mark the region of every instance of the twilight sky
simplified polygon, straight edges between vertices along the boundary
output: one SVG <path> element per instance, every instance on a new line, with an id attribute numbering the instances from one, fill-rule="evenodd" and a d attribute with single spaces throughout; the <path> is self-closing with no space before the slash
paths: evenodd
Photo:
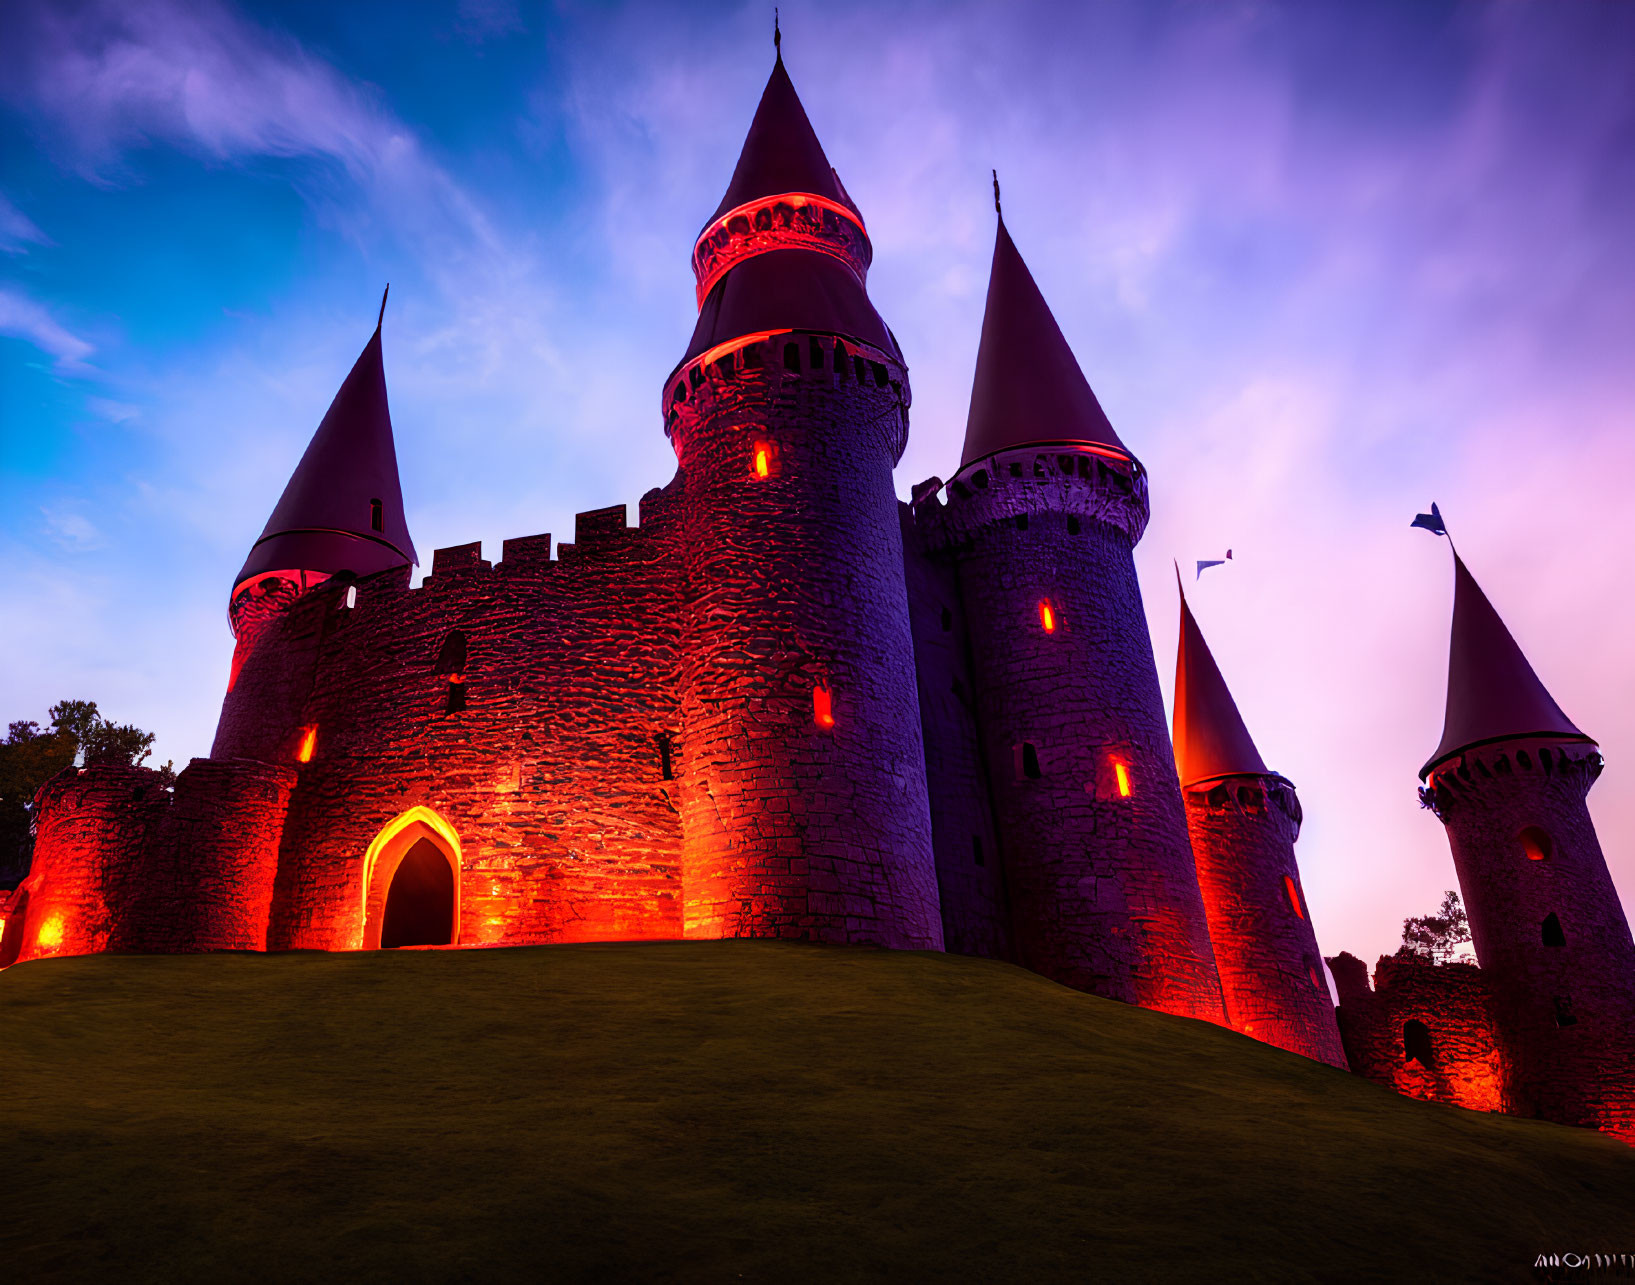
<path id="1" fill-rule="evenodd" d="M 1441 827 L 1417 806 L 1415 772 L 1440 738 L 1452 577 L 1446 543 L 1407 525 L 1435 498 L 1472 568 L 1556 698 L 1610 760 L 1590 804 L 1627 908 L 1635 909 L 1635 609 L 1625 564 L 1635 533 L 1635 100 L 1635 6 L 1591 3 L 935 3 L 901 5 L 783 2 L 786 60 L 821 140 L 867 219 L 876 251 L 870 293 L 908 355 L 916 404 L 897 489 L 957 467 L 993 238 L 988 168 L 999 167 L 1009 225 L 1115 427 L 1152 473 L 1153 522 L 1136 554 L 1167 699 L 1178 625 L 1171 561 L 1236 554 L 1192 589 L 1194 608 L 1266 761 L 1298 784 L 1308 818 L 1298 853 L 1323 952 L 1382 953 L 1456 881 Z M 8 2 L 0 83 L 0 723 L 76 696 L 159 733 L 157 761 L 207 754 L 232 650 L 224 612 L 233 576 L 369 330 L 384 282 L 393 283 L 384 347 L 408 516 L 422 556 L 443 545 L 571 529 L 575 511 L 635 500 L 674 471 L 659 415 L 660 382 L 683 352 L 695 315 L 688 251 L 724 189 L 771 61 L 770 6 L 528 5 L 499 0 L 261 4 Z"/>

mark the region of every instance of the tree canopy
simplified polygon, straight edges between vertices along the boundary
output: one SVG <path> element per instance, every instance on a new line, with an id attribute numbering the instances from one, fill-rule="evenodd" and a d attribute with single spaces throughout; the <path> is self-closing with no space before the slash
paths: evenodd
<path id="1" fill-rule="evenodd" d="M 1439 909 L 1431 915 L 1406 918 L 1403 923 L 1403 944 L 1398 951 L 1398 955 L 1418 955 L 1439 964 L 1454 961 L 1460 953 L 1460 948 L 1471 941 L 1466 911 L 1456 890 L 1448 890 Z"/>
<path id="2" fill-rule="evenodd" d="M 26 876 L 32 857 L 33 801 L 37 789 L 59 771 L 76 763 L 140 765 L 151 755 L 155 734 L 130 725 L 115 724 L 103 717 L 94 701 L 66 700 L 51 706 L 49 729 L 30 719 L 10 722 L 5 740 L 0 742 L 0 888 L 13 887 Z M 167 783 L 174 777 L 169 763 L 159 770 Z"/>

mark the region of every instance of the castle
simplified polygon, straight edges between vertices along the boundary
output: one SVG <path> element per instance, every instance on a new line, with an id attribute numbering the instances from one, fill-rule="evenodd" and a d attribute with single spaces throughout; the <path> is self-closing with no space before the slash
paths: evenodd
<path id="1" fill-rule="evenodd" d="M 865 291 L 872 250 L 863 217 L 825 157 L 779 55 L 725 194 L 692 250 L 700 318 L 661 395 L 676 475 L 643 497 L 636 527 L 621 506 L 579 514 L 570 544 L 540 534 L 506 541 L 496 564 L 476 544 L 437 550 L 421 587 L 399 485 L 377 324 L 232 586 L 233 664 L 213 748 L 166 788 L 152 770 L 107 766 L 65 770 L 39 792 L 32 872 L 1 905 L 0 963 L 96 951 L 293 950 L 756 936 L 961 952 L 1012 961 L 1080 990 L 1222 1025 L 1420 1096 L 1599 1127 L 1635 1142 L 1635 947 L 1583 801 L 1601 758 L 1550 698 L 1460 561 L 1445 738 L 1426 769 L 1425 803 L 1447 825 L 1481 967 L 1386 958 L 1374 975 L 1349 955 L 1331 960 L 1341 1007 L 1332 1004 L 1293 849 L 1302 815 L 1293 784 L 1264 765 L 1184 598 L 1171 742 L 1132 555 L 1148 519 L 1148 476 L 1106 418 L 1000 216 L 963 453 L 950 481 L 931 478 L 900 503 L 891 476 L 907 442 L 910 389 L 907 361 Z"/>

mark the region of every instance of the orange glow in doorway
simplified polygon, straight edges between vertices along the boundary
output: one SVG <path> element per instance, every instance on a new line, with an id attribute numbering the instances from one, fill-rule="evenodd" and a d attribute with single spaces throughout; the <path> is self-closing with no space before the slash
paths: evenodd
<path id="1" fill-rule="evenodd" d="M 1117 790 L 1120 797 L 1131 797 L 1131 785 L 1127 767 L 1122 762 L 1115 762 L 1114 767 Z"/>
<path id="2" fill-rule="evenodd" d="M 820 727 L 827 729 L 835 726 L 835 720 L 832 711 L 831 693 L 828 689 L 819 686 L 814 688 L 813 694 L 814 716 L 815 720 Z"/>
<path id="3" fill-rule="evenodd" d="M 314 753 L 318 729 L 316 725 L 305 728 L 297 752 L 297 761 L 301 763 L 310 762 Z"/>
<path id="4" fill-rule="evenodd" d="M 1043 629 L 1048 633 L 1054 633 L 1056 626 L 1056 617 L 1052 606 L 1048 600 L 1042 600 L 1039 604 L 1039 615 Z"/>

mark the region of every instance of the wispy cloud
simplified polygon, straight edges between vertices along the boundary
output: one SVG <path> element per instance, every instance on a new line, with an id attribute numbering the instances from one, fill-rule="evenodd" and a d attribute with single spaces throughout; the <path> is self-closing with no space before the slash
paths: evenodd
<path id="1" fill-rule="evenodd" d="M 94 345 L 74 334 L 56 319 L 44 305 L 14 288 L 0 286 L 0 333 L 23 339 L 54 359 L 55 369 L 62 373 L 73 374 L 86 373 L 85 361 L 95 350 Z"/>
<path id="2" fill-rule="evenodd" d="M 82 553 L 100 547 L 103 541 L 102 532 L 82 513 L 66 510 L 43 508 L 39 511 L 44 519 L 47 533 L 58 546 L 74 553 Z"/>
<path id="3" fill-rule="evenodd" d="M 29 244 L 41 245 L 50 244 L 49 238 L 19 209 L 0 192 L 0 252 L 11 253 L 24 252 Z"/>

